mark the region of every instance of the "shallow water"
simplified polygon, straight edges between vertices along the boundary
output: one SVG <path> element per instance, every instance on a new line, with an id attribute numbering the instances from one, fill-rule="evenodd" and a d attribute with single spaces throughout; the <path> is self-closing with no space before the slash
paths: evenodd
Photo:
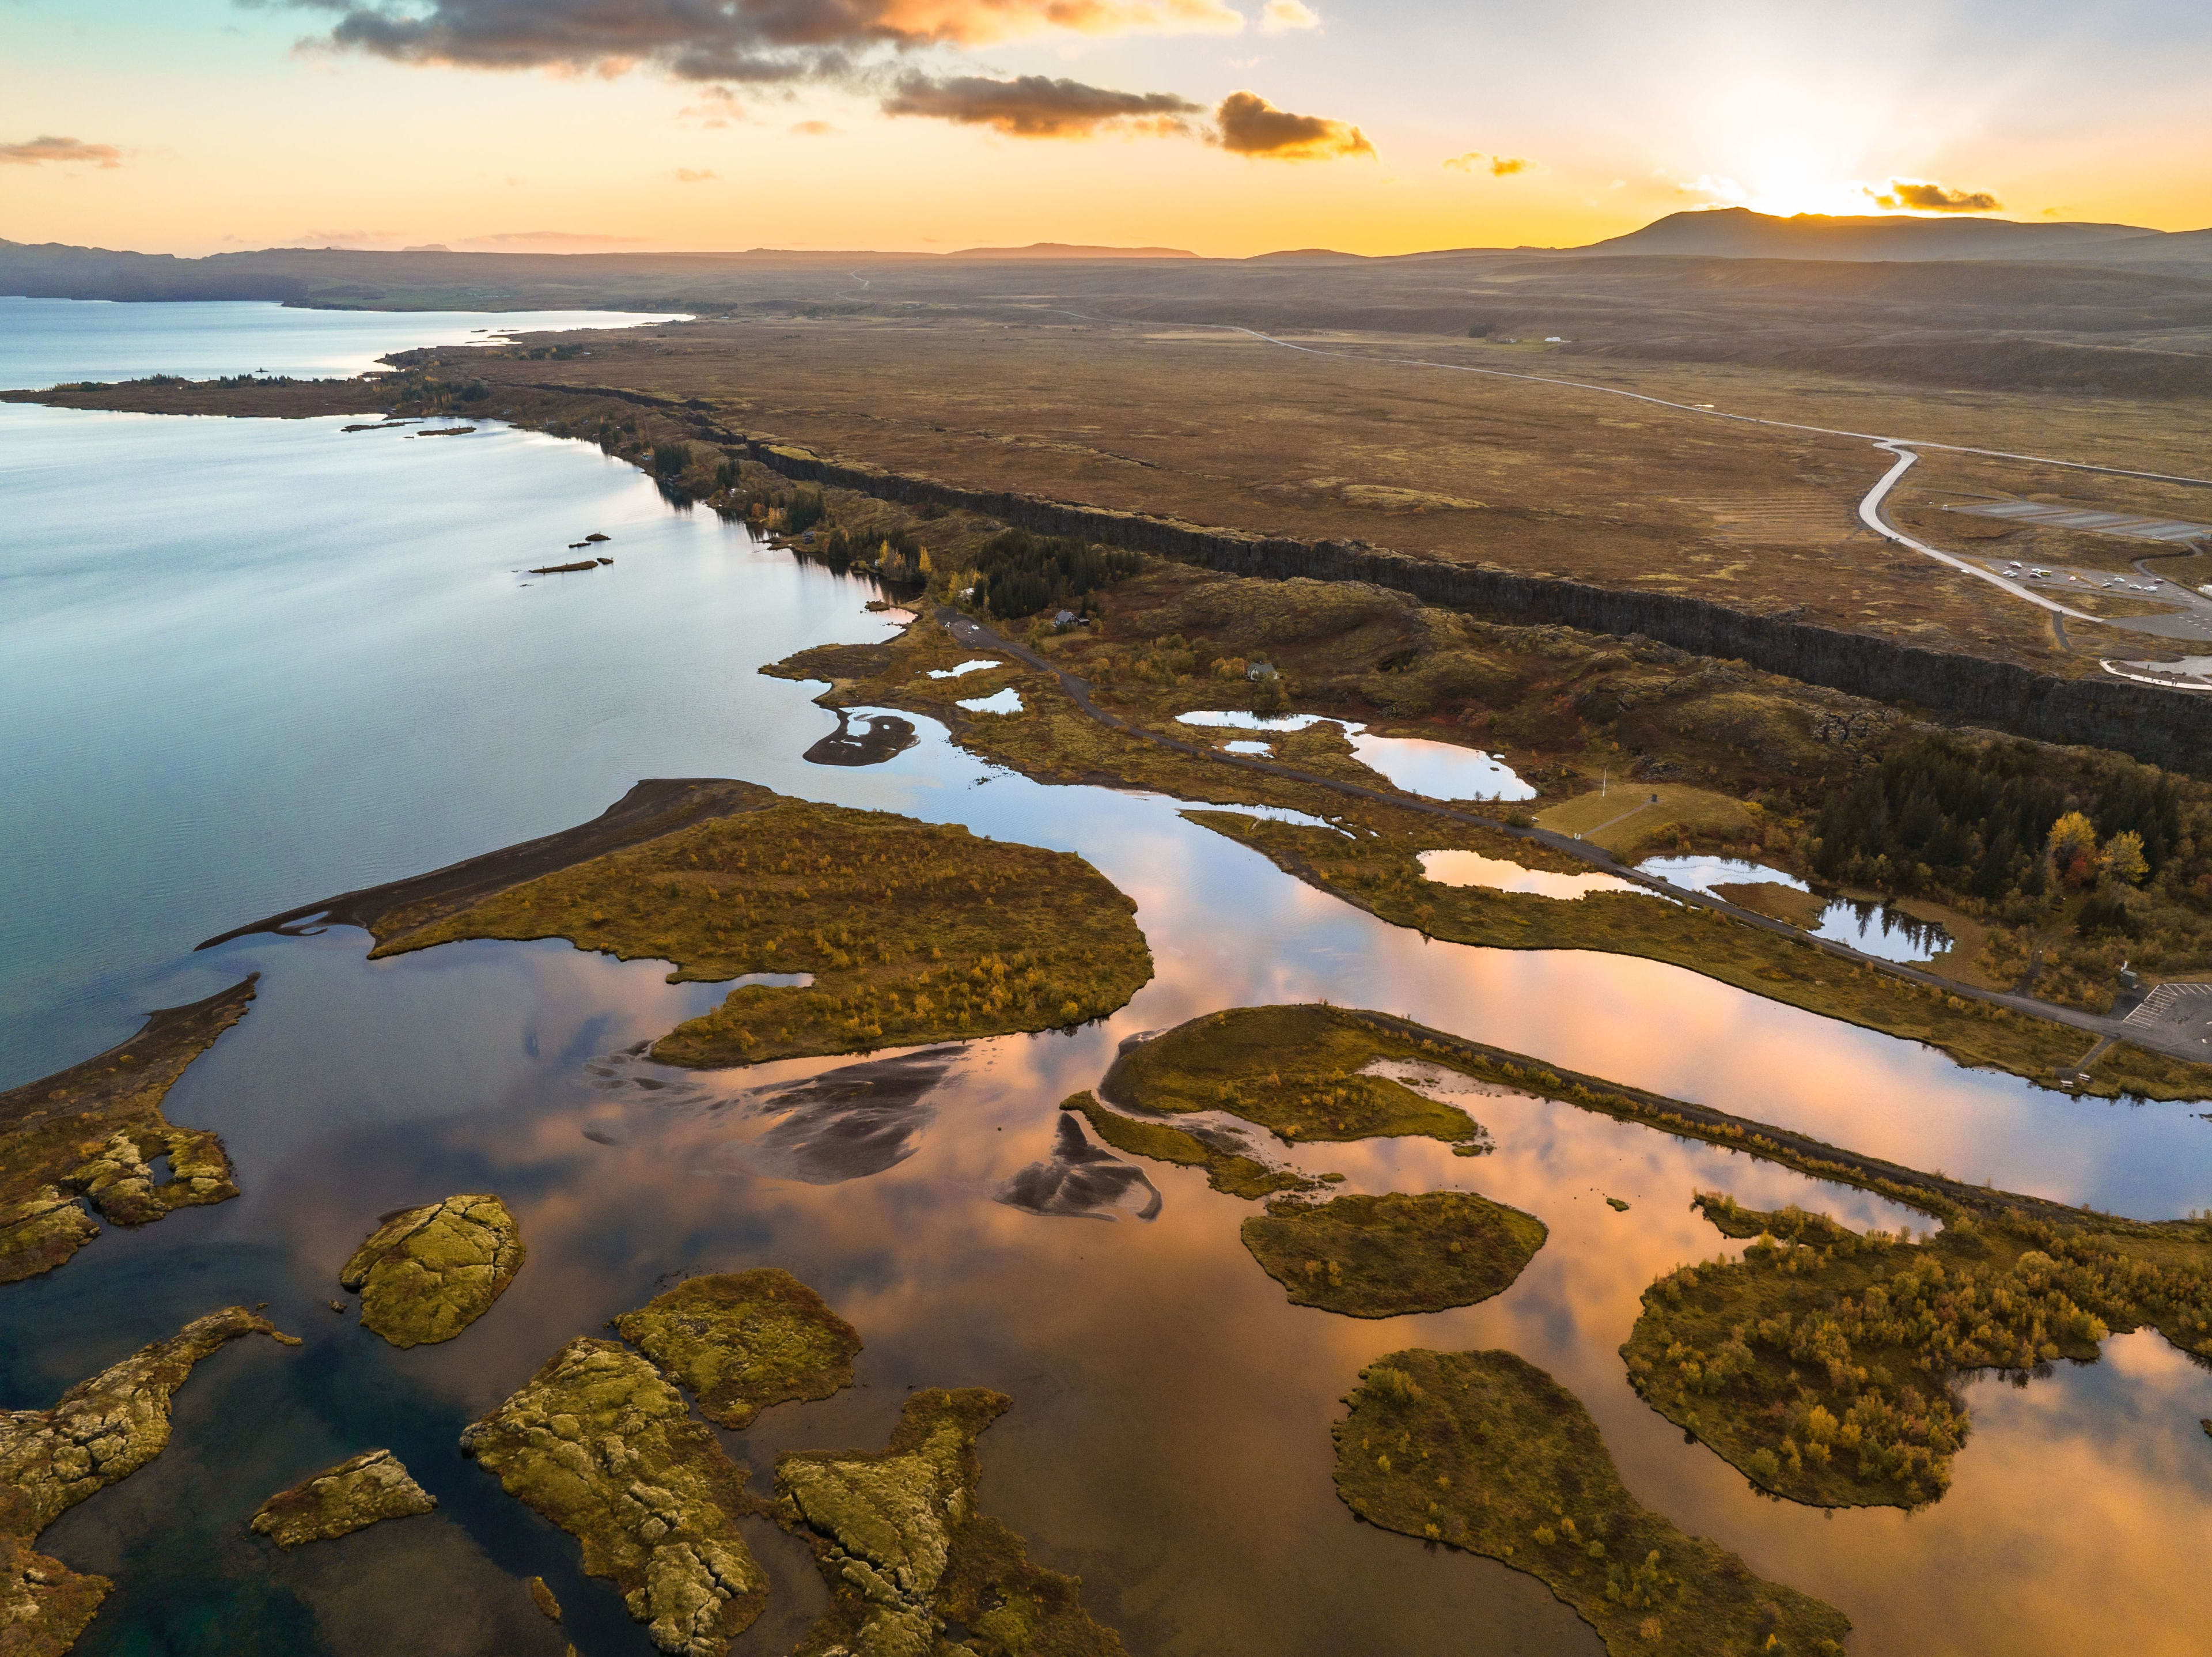
<path id="1" fill-rule="evenodd" d="M 1875 958 L 1910 964 L 1927 963 L 1951 947 L 1951 935 L 1942 925 L 1919 919 L 1887 903 L 1838 898 L 1829 902 L 1810 930 L 1812 935 L 1840 942 Z M 1722 885 L 1773 884 L 1809 892 L 1808 883 L 1785 872 L 1749 861 L 1705 855 L 1650 858 L 1638 865 L 1638 870 L 1690 890 L 1707 892 Z"/>
<path id="2" fill-rule="evenodd" d="M 581 447 L 491 428 L 469 446 L 400 443 L 320 422 L 163 421 L 0 407 L 0 482 L 16 518 L 0 575 L 0 778 L 9 860 L 0 953 L 5 1086 L 126 1035 L 138 1014 L 262 971 L 261 998 L 171 1094 L 173 1118 L 224 1134 L 243 1197 L 102 1237 L 49 1277 L 0 1289 L 0 1406 L 29 1405 L 216 1304 L 262 1301 L 307 1347 L 240 1344 L 212 1357 L 181 1393 L 171 1449 L 51 1529 L 45 1547 L 119 1584 L 81 1649 L 96 1653 L 560 1651 L 520 1594 L 521 1576 L 546 1575 L 586 1656 L 650 1649 L 607 1587 L 580 1576 L 574 1547 L 456 1454 L 458 1434 L 557 1349 L 684 1271 L 781 1264 L 818 1288 L 863 1333 L 859 1386 L 828 1402 L 780 1407 L 726 1442 L 763 1487 L 779 1449 L 882 1443 L 910 1386 L 991 1384 L 1018 1401 L 983 1441 L 984 1499 L 1142 1653 L 1592 1653 L 1595 1640 L 1528 1577 L 1354 1523 L 1332 1492 L 1328 1428 L 1359 1364 L 1407 1344 L 1511 1346 L 1584 1400 L 1639 1497 L 1856 1618 L 1855 1653 L 2192 1652 L 2212 1603 L 2198 1543 L 2212 1520 L 2212 1379 L 2151 1335 L 2115 1337 L 2101 1365 L 1972 1392 L 1976 1426 L 1950 1496 L 1927 1514 L 1812 1513 L 1770 1502 L 1634 1398 L 1617 1355 L 1649 1281 L 1680 1261 L 1735 1251 L 1686 1206 L 1699 1185 L 1889 1227 L 1907 1217 L 1863 1195 L 1547 1102 L 1480 1092 L 1464 1100 L 1499 1148 L 1472 1162 L 1427 1141 L 1300 1148 L 1298 1161 L 1364 1191 L 1466 1186 L 1539 1215 L 1552 1239 L 1508 1293 L 1477 1308 L 1369 1324 L 1291 1306 L 1236 1240 L 1249 1205 L 1211 1192 L 1195 1172 L 1133 1161 L 1161 1198 L 1075 1180 L 1057 1100 L 1097 1082 L 1121 1038 L 1224 1006 L 1316 997 L 1383 1010 L 1959 1176 L 2154 1216 L 2206 1204 L 2208 1126 L 2185 1106 L 2112 1106 L 2051 1093 L 1654 963 L 1583 952 L 1507 952 L 1425 941 L 1301 884 L 1158 796 L 1039 785 L 980 764 L 922 719 L 915 746 L 867 768 L 806 765 L 799 757 L 837 721 L 757 666 L 811 643 L 884 637 L 863 582 L 794 564 Z M 1082 853 L 1136 901 L 1158 976 L 1101 1026 L 924 1052 L 692 1074 L 650 1064 L 635 1049 L 725 993 L 551 943 L 467 943 L 373 963 L 359 931 L 189 947 L 238 921 L 581 821 L 647 775 L 723 775 Z M 325 1309 L 337 1266 L 385 1210 L 471 1189 L 499 1191 L 520 1221 L 531 1258 L 506 1297 L 459 1341 L 401 1354 Z M 241 1528 L 264 1496 L 356 1449 L 396 1449 L 441 1510 L 281 1560 Z M 803 1554 L 757 1528 L 777 1606 L 740 1651 L 783 1650 L 821 1595 Z M 555 586 L 514 573 L 593 527 L 614 534 L 612 568 Z M 1009 1194 L 1100 1196 L 1112 1220 L 1025 1211 Z"/>

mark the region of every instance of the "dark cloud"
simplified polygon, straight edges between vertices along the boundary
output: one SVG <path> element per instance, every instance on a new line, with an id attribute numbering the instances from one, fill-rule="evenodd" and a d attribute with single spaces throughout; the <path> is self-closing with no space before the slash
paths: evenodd
<path id="1" fill-rule="evenodd" d="M 88 143 L 69 137 L 41 136 L 25 142 L 0 144 L 0 164 L 34 165 L 49 162 L 94 163 L 106 169 L 120 166 L 122 151 L 114 145 Z"/>
<path id="2" fill-rule="evenodd" d="M 1990 192 L 1954 190 L 1936 182 L 1893 180 L 1887 192 L 1869 189 L 1865 192 L 1881 206 L 1892 209 L 1941 212 L 1989 212 L 2001 210 L 2002 204 Z"/>
<path id="3" fill-rule="evenodd" d="M 1375 149 L 1358 128 L 1332 119 L 1297 114 L 1279 109 L 1255 93 L 1239 90 L 1225 98 L 1215 111 L 1218 131 L 1216 141 L 1231 152 L 1253 157 L 1292 161 L 1334 159 L 1358 155 L 1375 156 Z"/>
<path id="4" fill-rule="evenodd" d="M 1009 136 L 1035 138 L 1082 137 L 1106 131 L 1188 131 L 1187 118 L 1201 113 L 1200 107 L 1176 94 L 1128 93 L 1092 87 L 1072 80 L 1029 75 L 1006 80 L 969 76 L 936 79 L 917 74 L 904 76 L 881 105 L 886 115 L 924 117 L 989 127 Z"/>
<path id="5" fill-rule="evenodd" d="M 339 13 L 325 43 L 407 63 L 511 70 L 552 68 L 614 75 L 650 64 L 680 79 L 750 83 L 845 78 L 853 71 L 854 56 L 876 49 L 948 44 L 967 46 L 1055 31 L 1103 35 L 1137 33 L 1236 32 L 1244 20 L 1223 0 L 244 0 L 245 4 L 289 4 Z"/>

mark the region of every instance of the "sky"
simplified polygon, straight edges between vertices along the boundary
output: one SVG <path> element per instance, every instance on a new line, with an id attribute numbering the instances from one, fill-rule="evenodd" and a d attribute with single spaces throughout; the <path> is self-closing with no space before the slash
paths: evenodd
<path id="1" fill-rule="evenodd" d="M 2212 226 L 2212 9 L 2199 0 L 1924 0 L 1911 8 L 1860 0 L 1559 0 L 1500 6 L 1486 0 L 0 0 L 0 237 L 192 254 L 273 246 L 444 247 L 523 250 L 823 248 L 935 251 L 1046 241 L 1175 247 L 1222 257 L 1317 245 L 1372 254 L 1451 247 L 1577 246 L 1688 208 L 1741 204 L 1765 211 L 1987 213 L 2021 220 L 2081 219 L 2180 229 Z"/>

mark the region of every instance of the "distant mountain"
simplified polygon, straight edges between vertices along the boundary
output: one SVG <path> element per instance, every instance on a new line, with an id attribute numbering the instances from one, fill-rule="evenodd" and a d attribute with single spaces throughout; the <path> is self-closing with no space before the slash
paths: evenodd
<path id="1" fill-rule="evenodd" d="M 1633 232 L 1571 251 L 1595 254 L 1650 254 L 1834 260 L 2072 259 L 2118 262 L 2166 254 L 2166 243 L 2212 239 L 2212 232 L 2178 237 L 2144 227 L 2081 222 L 2030 223 L 1993 218 L 1934 218 L 1895 215 L 1840 217 L 1807 214 L 1785 218 L 1731 208 L 1674 213 Z M 2212 247 L 2199 247 L 2179 254 L 2193 261 L 2212 256 Z"/>
<path id="2" fill-rule="evenodd" d="M 951 259 L 1194 259 L 1199 257 L 1190 251 L 1158 247 L 1128 247 L 1040 242 L 1020 247 L 978 247 L 962 250 L 944 256 Z"/>

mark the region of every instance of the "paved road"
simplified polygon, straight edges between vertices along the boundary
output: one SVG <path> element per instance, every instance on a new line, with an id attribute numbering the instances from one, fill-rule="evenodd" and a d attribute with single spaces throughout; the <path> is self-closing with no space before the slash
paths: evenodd
<path id="1" fill-rule="evenodd" d="M 1832 940 L 1818 938 L 1739 905 L 1647 875 L 1590 844 L 1540 827 L 1521 827 L 1416 795 L 1310 773 L 1268 759 L 1235 754 L 1147 729 L 1098 706 L 1088 682 L 962 612 L 940 606 L 937 618 L 963 646 L 1004 654 L 1052 677 L 1083 714 L 1105 726 L 1186 756 L 1285 778 L 1546 845 L 1686 905 L 1712 910 L 1740 923 L 1808 945 L 1842 961 L 1890 974 L 1912 983 L 2061 1023 L 2104 1040 L 2125 1039 L 2181 1057 L 2202 1060 L 2206 1051 L 2193 1033 L 2062 1007 L 2020 994 L 1979 990 L 1857 951 Z"/>

